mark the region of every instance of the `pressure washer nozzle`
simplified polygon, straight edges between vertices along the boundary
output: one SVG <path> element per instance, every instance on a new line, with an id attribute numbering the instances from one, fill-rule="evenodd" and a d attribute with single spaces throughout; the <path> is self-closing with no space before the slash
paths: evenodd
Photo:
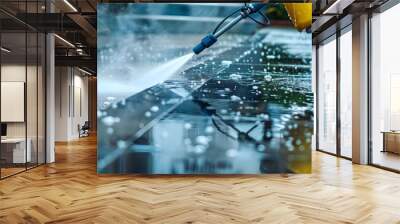
<path id="1" fill-rule="evenodd" d="M 196 45 L 193 49 L 193 52 L 196 54 L 198 54 L 204 50 L 204 49 L 209 47 L 213 45 L 217 40 L 217 39 L 213 34 L 209 34 L 202 39 L 200 43 Z"/>

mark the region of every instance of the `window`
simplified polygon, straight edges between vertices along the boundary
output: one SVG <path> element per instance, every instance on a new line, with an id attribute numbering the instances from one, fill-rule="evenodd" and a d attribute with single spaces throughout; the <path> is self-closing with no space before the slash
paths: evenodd
<path id="1" fill-rule="evenodd" d="M 0 150 L 0 178 L 4 178 L 37 166 L 41 164 L 45 163 L 45 60 L 46 56 L 45 47 L 45 35 L 20 23 L 15 23 L 21 25 L 16 25 L 10 22 L 11 26 L 6 23 L 0 24 L 0 45 L 1 49 L 0 66 L 0 91 L 1 89 L 0 106 L 1 139 Z M 19 2 L 18 6 L 21 8 L 21 12 L 36 13 L 42 10 L 40 6 L 44 4 L 43 0 L 33 2 Z M 0 17 L 12 21 L 14 19 L 5 14 L 0 13 Z"/>
<path id="2" fill-rule="evenodd" d="M 400 91 L 400 66 L 398 58 L 400 47 L 398 40 L 400 39 L 400 32 L 392 27 L 398 27 L 398 21 L 400 21 L 400 5 L 397 5 L 384 12 L 373 16 L 371 20 L 371 38 L 372 42 L 371 51 L 372 66 L 371 77 L 371 109 L 370 113 L 371 125 L 372 152 L 370 156 L 373 164 L 397 170 L 400 170 L 400 105 L 399 101 Z"/>
<path id="3" fill-rule="evenodd" d="M 352 34 L 351 29 L 340 36 L 340 154 L 345 157 L 352 158 Z"/>
<path id="4" fill-rule="evenodd" d="M 319 46 L 318 51 L 318 99 L 318 149 L 324 151 L 332 153 L 336 153 L 336 75 L 336 40 L 334 39 L 324 44 Z"/>

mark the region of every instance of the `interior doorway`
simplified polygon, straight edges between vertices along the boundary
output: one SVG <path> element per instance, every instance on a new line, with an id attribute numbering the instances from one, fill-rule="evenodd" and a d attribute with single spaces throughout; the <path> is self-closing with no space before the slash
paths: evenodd
<path id="1" fill-rule="evenodd" d="M 95 76 L 78 67 L 56 67 L 55 74 L 56 72 L 55 111 L 55 123 L 56 127 L 55 138 L 56 143 L 73 141 L 82 138 L 87 137 L 96 133 L 97 126 L 96 122 L 97 88 L 97 80 Z"/>

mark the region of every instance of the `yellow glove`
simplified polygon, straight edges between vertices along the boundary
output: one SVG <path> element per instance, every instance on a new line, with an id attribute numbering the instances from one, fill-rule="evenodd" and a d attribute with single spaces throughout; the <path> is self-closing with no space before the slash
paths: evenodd
<path id="1" fill-rule="evenodd" d="M 312 3 L 284 3 L 287 12 L 292 22 L 296 29 L 300 31 L 305 29 L 311 26 L 312 22 Z"/>

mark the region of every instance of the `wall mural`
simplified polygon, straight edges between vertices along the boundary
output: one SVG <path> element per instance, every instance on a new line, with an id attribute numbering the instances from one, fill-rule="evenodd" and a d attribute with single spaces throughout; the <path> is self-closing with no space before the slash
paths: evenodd
<path id="1" fill-rule="evenodd" d="M 313 100 L 311 66 L 312 45 L 310 32 L 300 31 L 294 28 L 283 4 L 171 4 L 99 3 L 98 9 L 98 174 L 245 174 L 280 173 L 311 173 L 311 146 L 313 131 Z M 311 4 L 303 4 L 309 11 L 311 18 Z M 246 18 L 235 20 L 241 16 Z"/>

